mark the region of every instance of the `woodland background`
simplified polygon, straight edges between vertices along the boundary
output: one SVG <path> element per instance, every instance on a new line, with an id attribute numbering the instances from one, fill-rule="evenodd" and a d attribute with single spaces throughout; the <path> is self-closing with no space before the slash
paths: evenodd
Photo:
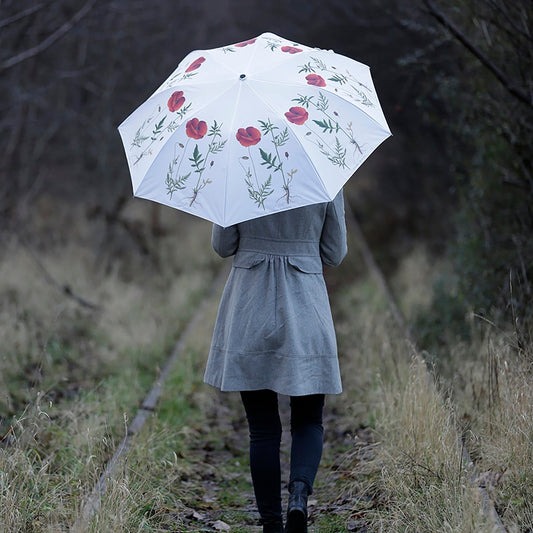
<path id="1" fill-rule="evenodd" d="M 531 0 L 269 0 L 0 0 L 0 510 L 0 533 L 68 531 L 81 520 L 80 532 L 259 531 L 248 466 L 246 420 L 237 394 L 221 393 L 201 383 L 220 294 L 208 289 L 224 264 L 210 248 L 210 222 L 134 197 L 117 126 L 160 85 L 188 52 L 239 42 L 269 31 L 303 44 L 334 50 L 369 65 L 392 134 L 346 184 L 345 194 L 390 289 L 389 295 L 366 265 L 360 239 L 349 224 L 349 254 L 338 269 L 324 269 L 337 331 L 344 394 L 327 398 L 325 426 L 325 448 L 311 511 L 311 532 L 338 533 L 349 531 L 445 531 L 461 533 L 493 532 L 494 520 L 482 513 L 476 486 L 484 487 L 508 533 L 533 532 L 533 142 L 533 4 Z M 125 435 L 135 435 L 95 515 L 86 520 L 83 505 Z M 131 422 L 179 338 L 181 348 L 156 407 L 141 430 Z M 393 318 L 392 299 L 408 324 L 410 333 Z M 282 458 L 286 472 L 288 442 L 282 441 Z"/>
<path id="2" fill-rule="evenodd" d="M 510 320 L 522 338 L 529 337 L 532 314 L 533 254 L 533 182 L 532 169 L 533 65 L 532 6 L 530 0 L 460 0 L 451 5 L 435 0 L 305 1 L 259 3 L 239 0 L 196 1 L 166 0 L 98 0 L 0 1 L 0 222 L 3 236 L 12 232 L 43 244 L 52 236 L 38 231 L 29 233 L 27 221 L 35 217 L 34 204 L 45 195 L 76 206 L 85 216 L 106 221 L 95 236 L 95 254 L 116 254 L 115 242 L 128 240 L 143 253 L 150 254 L 150 239 L 157 238 L 158 208 L 144 227 L 134 227 L 120 216 L 132 193 L 117 126 L 162 81 L 189 50 L 216 47 L 270 31 L 306 44 L 332 49 L 370 65 L 386 116 L 394 135 L 366 164 L 373 172 L 372 181 L 356 177 L 349 183 L 348 196 L 384 269 L 390 270 L 401 255 L 419 239 L 426 241 L 434 254 L 448 254 L 453 260 L 457 283 L 452 293 L 442 286 L 435 302 L 435 317 L 424 317 L 426 330 L 433 321 L 457 324 L 468 308 L 493 320 Z"/>

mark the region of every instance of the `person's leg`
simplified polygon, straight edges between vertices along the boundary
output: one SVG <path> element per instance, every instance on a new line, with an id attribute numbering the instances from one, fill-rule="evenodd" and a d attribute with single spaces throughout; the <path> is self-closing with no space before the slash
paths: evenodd
<path id="1" fill-rule="evenodd" d="M 315 395 L 291 397 L 291 433 L 292 437 L 290 475 L 290 484 L 295 481 L 302 481 L 307 485 L 310 495 L 312 492 L 312 488 L 321 458 L 323 445 L 323 433 L 322 416 L 325 397 L 320 394 Z"/>
<path id="2" fill-rule="evenodd" d="M 275 392 L 268 390 L 240 392 L 245 409 L 250 431 L 250 466 L 256 501 L 263 525 L 272 524 L 281 524 L 282 520 L 281 497 L 280 450 L 282 428 L 278 408 L 278 398 Z"/>
<path id="3" fill-rule="evenodd" d="M 307 533 L 307 496 L 311 494 L 315 478 L 321 458 L 323 445 L 323 434 L 322 415 L 324 403 L 324 395 L 308 395 L 310 396 L 291 397 L 291 433 L 292 437 L 291 454 L 291 463 L 289 487 L 290 492 L 287 518 L 286 533 Z"/>

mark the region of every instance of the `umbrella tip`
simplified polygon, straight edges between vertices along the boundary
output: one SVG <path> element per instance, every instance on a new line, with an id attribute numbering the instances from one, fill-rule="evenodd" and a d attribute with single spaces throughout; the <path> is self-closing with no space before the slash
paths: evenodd
<path id="1" fill-rule="evenodd" d="M 242 73 L 244 74 L 240 74 L 240 79 L 243 80 L 246 78 L 246 74 Z"/>

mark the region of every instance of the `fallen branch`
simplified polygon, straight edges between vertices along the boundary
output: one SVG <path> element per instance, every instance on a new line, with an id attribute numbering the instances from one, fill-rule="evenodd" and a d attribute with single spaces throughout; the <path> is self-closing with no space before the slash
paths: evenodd
<path id="1" fill-rule="evenodd" d="M 65 35 L 86 15 L 87 15 L 96 2 L 96 0 L 89 0 L 71 19 L 66 22 L 39 44 L 16 55 L 3 62 L 0 66 L 0 71 L 6 70 L 16 65 L 41 53 L 48 48 Z"/>
<path id="2" fill-rule="evenodd" d="M 533 109 L 533 98 L 524 91 L 509 82 L 508 78 L 500 68 L 491 61 L 489 57 L 472 42 L 445 14 L 437 8 L 431 0 L 423 0 L 429 10 L 430 14 L 443 26 L 449 30 L 455 38 L 476 57 L 500 82 L 512 95 Z"/>
<path id="3" fill-rule="evenodd" d="M 101 306 L 93 303 L 73 292 L 70 286 L 66 284 L 62 284 L 55 280 L 45 267 L 44 265 L 31 248 L 22 238 L 21 243 L 26 250 L 35 262 L 39 269 L 44 279 L 62 293 L 75 301 L 80 305 L 95 311 L 101 309 Z"/>

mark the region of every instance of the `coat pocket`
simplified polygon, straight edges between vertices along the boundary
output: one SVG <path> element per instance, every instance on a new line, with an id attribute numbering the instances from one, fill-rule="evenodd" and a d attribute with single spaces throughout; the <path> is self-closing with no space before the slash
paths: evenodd
<path id="1" fill-rule="evenodd" d="M 265 256 L 262 254 L 251 252 L 237 252 L 233 260 L 233 267 L 239 268 L 250 269 L 265 261 Z"/>
<path id="2" fill-rule="evenodd" d="M 317 274 L 321 274 L 323 270 L 322 267 L 322 262 L 319 256 L 290 256 L 287 258 L 290 265 L 301 272 L 306 273 Z"/>

